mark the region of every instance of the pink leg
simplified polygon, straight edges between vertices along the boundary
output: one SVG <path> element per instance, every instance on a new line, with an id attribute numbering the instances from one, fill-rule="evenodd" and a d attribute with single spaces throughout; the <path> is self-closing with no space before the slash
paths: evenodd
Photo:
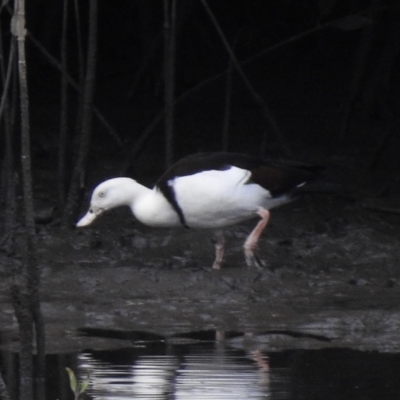
<path id="1" fill-rule="evenodd" d="M 261 219 L 253 230 L 247 238 L 244 244 L 244 250 L 246 262 L 247 266 L 252 266 L 261 267 L 262 263 L 259 262 L 256 258 L 254 251 L 257 245 L 259 239 L 262 233 L 266 227 L 268 223 L 270 216 L 270 212 L 264 208 L 260 208 L 257 212 Z"/>
<path id="2" fill-rule="evenodd" d="M 217 235 L 217 242 L 215 246 L 216 257 L 212 267 L 214 269 L 220 269 L 224 257 L 225 245 L 225 240 L 222 232 Z"/>
<path id="3" fill-rule="evenodd" d="M 270 371 L 269 359 L 268 356 L 264 355 L 261 350 L 253 350 L 255 351 L 251 351 L 250 353 L 253 359 L 257 364 L 261 372 L 266 372 Z"/>

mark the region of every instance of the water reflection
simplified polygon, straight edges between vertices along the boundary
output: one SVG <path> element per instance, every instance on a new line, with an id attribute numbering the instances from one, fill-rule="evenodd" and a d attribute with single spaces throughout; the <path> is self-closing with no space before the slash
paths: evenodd
<path id="1" fill-rule="evenodd" d="M 227 351 L 221 354 L 211 356 L 191 355 L 187 356 L 178 372 L 176 383 L 176 399 L 262 399 L 267 397 L 269 393 L 269 371 L 264 369 L 259 369 L 256 363 L 247 363 L 245 358 L 232 353 L 232 351 Z"/>
<path id="2" fill-rule="evenodd" d="M 123 399 L 182 400 L 268 399 L 279 400 L 319 399 L 330 400 L 385 400 L 398 399 L 400 391 L 400 354 L 381 353 L 374 351 L 367 352 L 336 348 L 325 348 L 317 350 L 295 349 L 280 351 L 271 351 L 272 346 L 271 339 L 282 341 L 287 335 L 305 344 L 303 336 L 292 332 L 282 334 L 276 331 L 261 335 L 226 334 L 225 341 L 220 333 L 216 339 L 215 332 L 200 332 L 169 338 L 147 335 L 142 332 L 87 331 L 88 334 L 106 335 L 123 338 L 126 347 L 115 350 L 87 351 L 76 354 L 50 355 L 46 356 L 46 399 L 70 399 L 72 395 L 65 370 L 67 366 L 73 369 L 80 379 L 84 379 L 90 369 L 91 373 L 91 384 L 86 398 L 100 400 Z M 0 370 L 13 400 L 17 400 L 19 395 L 18 380 L 18 353 L 0 352 Z M 313 336 L 312 340 L 324 340 Z M 325 342 L 329 347 L 331 342 Z"/>
<path id="3" fill-rule="evenodd" d="M 126 399 L 130 398 L 151 399 L 206 399 L 210 400 L 221 399 L 263 399 L 269 396 L 269 370 L 267 357 L 260 353 L 246 353 L 225 347 L 219 343 L 198 343 L 187 345 L 174 345 L 166 344 L 163 355 L 148 354 L 136 355 L 132 348 L 120 351 L 118 356 L 113 352 L 114 362 L 110 363 L 108 352 L 84 353 L 79 355 L 80 371 L 83 377 L 88 369 L 92 371 L 92 382 L 89 394 L 95 399 Z M 155 350 L 147 349 L 151 353 Z"/>
<path id="4" fill-rule="evenodd" d="M 136 358 L 133 352 L 131 363 L 125 364 L 120 363 L 116 364 L 111 364 L 106 361 L 108 354 L 100 354 L 82 353 L 78 358 L 81 368 L 92 371 L 91 387 L 88 393 L 95 399 L 127 399 L 131 398 L 152 399 L 169 399 L 168 395 L 173 392 L 172 384 L 176 369 L 177 363 L 174 357 L 164 356 L 141 356 Z M 128 348 L 124 357 L 132 352 Z M 105 359 L 104 361 L 95 358 L 96 356 Z"/>

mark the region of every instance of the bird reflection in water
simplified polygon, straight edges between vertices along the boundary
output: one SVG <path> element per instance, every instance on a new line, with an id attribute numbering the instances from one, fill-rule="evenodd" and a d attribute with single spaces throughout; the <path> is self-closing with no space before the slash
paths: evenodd
<path id="1" fill-rule="evenodd" d="M 179 344 L 179 338 L 175 337 L 171 344 L 166 341 L 162 346 L 159 342 L 155 347 L 150 343 L 137 347 L 121 350 L 86 353 L 79 354 L 80 374 L 85 377 L 87 369 L 91 370 L 92 381 L 88 393 L 95 399 L 109 399 L 117 397 L 120 399 L 136 397 L 143 399 L 167 399 L 172 398 L 186 400 L 205 399 L 214 400 L 223 396 L 224 399 L 264 399 L 269 395 L 270 373 L 268 358 L 260 349 L 251 349 L 250 351 L 236 350 L 229 347 L 229 340 L 225 340 L 225 333 L 216 331 L 213 342 L 205 342 L 185 339 Z"/>

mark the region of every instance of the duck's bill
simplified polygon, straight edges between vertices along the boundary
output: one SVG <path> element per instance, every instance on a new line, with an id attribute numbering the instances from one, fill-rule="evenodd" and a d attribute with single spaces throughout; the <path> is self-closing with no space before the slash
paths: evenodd
<path id="1" fill-rule="evenodd" d="M 77 222 L 76 226 L 78 227 L 82 227 L 90 225 L 96 218 L 100 213 L 97 213 L 92 210 L 90 210 Z"/>

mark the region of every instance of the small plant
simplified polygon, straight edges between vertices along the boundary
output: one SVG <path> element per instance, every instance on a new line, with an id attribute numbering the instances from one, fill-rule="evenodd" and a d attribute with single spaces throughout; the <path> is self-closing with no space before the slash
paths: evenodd
<path id="1" fill-rule="evenodd" d="M 70 383 L 71 390 L 73 391 L 74 395 L 74 400 L 79 400 L 81 394 L 83 394 L 87 389 L 89 385 L 90 381 L 90 376 L 89 372 L 86 378 L 86 379 L 79 383 L 77 381 L 75 374 L 73 370 L 67 367 L 66 370 L 68 374 Z"/>

